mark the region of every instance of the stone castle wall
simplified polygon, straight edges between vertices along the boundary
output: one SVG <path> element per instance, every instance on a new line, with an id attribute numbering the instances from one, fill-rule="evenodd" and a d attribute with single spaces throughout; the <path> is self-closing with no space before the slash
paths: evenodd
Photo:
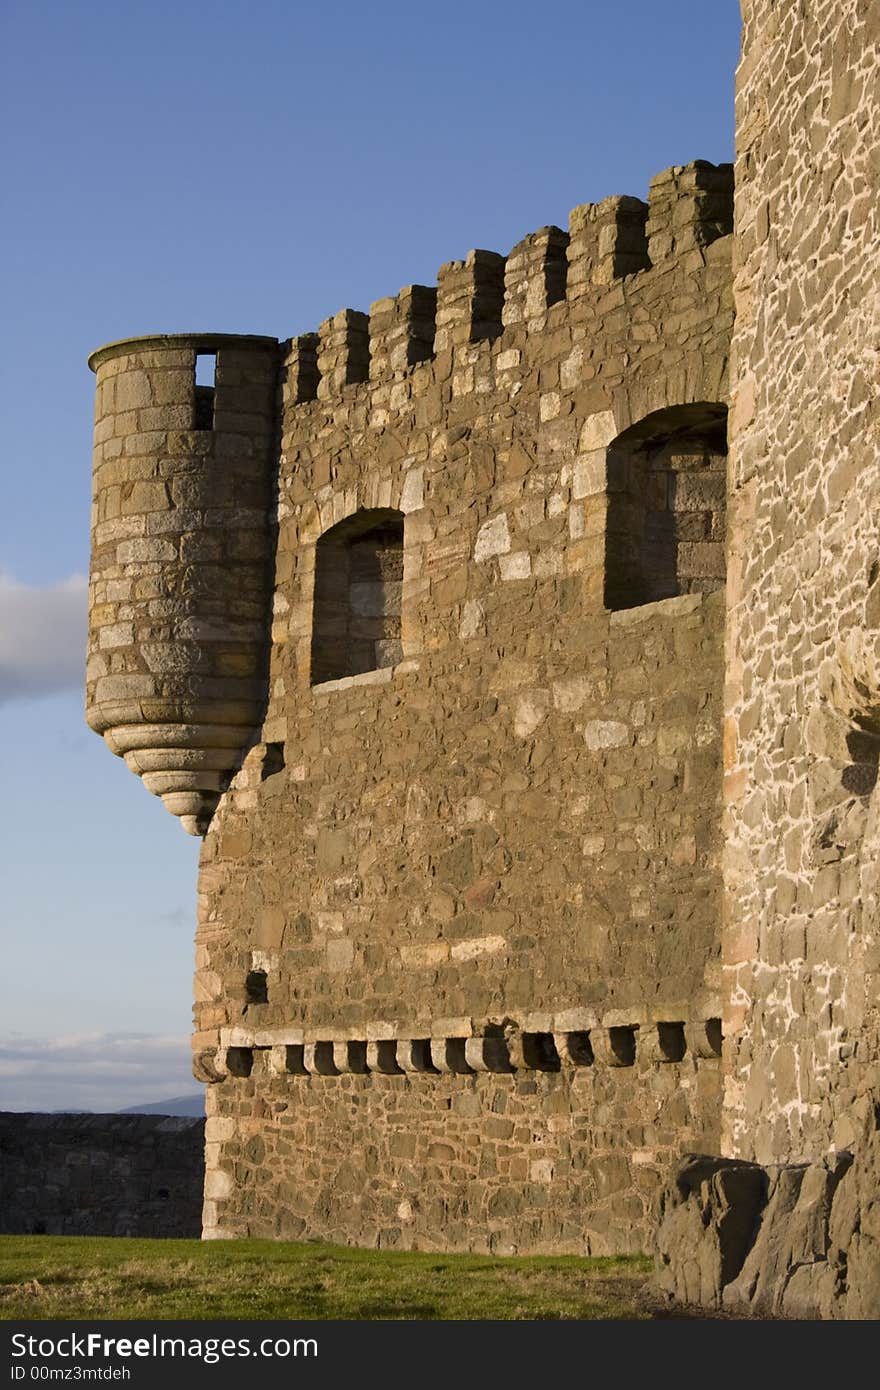
<path id="1" fill-rule="evenodd" d="M 725 935 L 726 1069 L 724 1152 L 766 1163 L 811 1158 L 854 1143 L 880 1094 L 880 938 L 878 934 L 878 754 L 880 750 L 880 538 L 877 525 L 878 465 L 876 358 L 880 312 L 877 287 L 878 10 L 861 0 L 783 6 L 751 0 L 744 7 L 743 55 L 737 84 L 736 316 L 731 427 L 729 621 L 727 672 L 725 874 L 728 899 Z"/>
<path id="2" fill-rule="evenodd" d="M 873 1318 L 880 1316 L 880 921 L 878 916 L 880 701 L 880 572 L 877 347 L 880 316 L 877 275 L 880 108 L 876 100 L 880 11 L 867 0 L 815 0 L 795 6 L 745 0 L 742 59 L 737 76 L 737 176 L 726 653 L 723 978 L 725 1075 L 721 1159 L 690 1155 L 678 1168 L 660 1207 L 658 1286 L 671 1296 L 716 1307 L 798 1317 Z"/>
<path id="3" fill-rule="evenodd" d="M 662 1175 L 683 1149 L 717 1146 L 719 1095 L 718 1062 L 685 1057 L 679 1064 L 649 1057 L 624 1066 L 564 1064 L 557 1073 L 522 1068 L 509 1072 L 387 1074 L 377 1068 L 361 1074 L 276 1074 L 266 1049 L 249 1078 L 233 1077 L 208 1089 L 205 1237 L 257 1235 L 289 1239 L 314 1238 L 385 1248 L 596 1254 L 640 1251 L 650 1247 L 653 1206 Z"/>
<path id="4" fill-rule="evenodd" d="M 434 307 L 427 289 L 374 304 L 369 320 L 345 311 L 290 348 L 285 365 L 274 620 L 266 721 L 207 833 L 201 868 L 196 1050 L 228 1075 L 211 1091 L 206 1234 L 303 1234 L 420 1245 L 515 1249 L 632 1249 L 646 1244 L 651 1194 L 680 1145 L 714 1143 L 718 1118 L 718 1038 L 707 1021 L 719 1017 L 719 809 L 725 377 L 729 331 L 729 175 L 699 166 L 656 181 L 649 211 L 632 199 L 574 213 L 570 240 L 556 228 L 535 234 L 504 259 L 483 251 L 441 269 Z M 390 664 L 334 681 L 315 668 L 323 539 L 370 516 L 403 520 L 400 592 L 388 590 L 373 639 L 395 645 Z M 679 575 L 649 604 L 607 609 L 610 515 L 653 489 L 678 527 Z"/>
<path id="5" fill-rule="evenodd" d="M 661 174 L 649 194 L 575 209 L 568 232 L 544 227 L 504 257 L 480 250 L 441 268 L 437 288 L 414 286 L 360 314 L 346 309 L 292 343 L 193 336 L 128 340 L 98 351 L 89 720 L 188 828 L 204 832 L 196 974 L 196 1071 L 209 1083 L 207 1235 L 299 1233 L 408 1244 L 613 1250 L 646 1244 L 651 1194 L 681 1147 L 716 1144 L 719 1108 L 719 814 L 727 367 L 731 322 L 731 170 L 700 163 Z M 196 385 L 196 358 L 216 353 L 215 387 Z M 351 1199 L 357 1172 L 371 1174 L 368 1192 Z"/>
<path id="6" fill-rule="evenodd" d="M 204 1120 L 153 1115 L 59 1115 L 0 1112 L 0 1230 L 3 1234 L 158 1237 L 196 1237 L 200 1234 L 204 1160 Z"/>
<path id="7" fill-rule="evenodd" d="M 195 1072 L 209 1084 L 205 1235 L 320 1235 L 369 1243 L 509 1250 L 628 1250 L 648 1243 L 662 1168 L 689 1147 L 728 1158 L 687 1160 L 668 1204 L 667 1287 L 692 1291 L 694 1251 L 711 1300 L 862 1316 L 876 1303 L 859 1271 L 875 1263 L 872 1195 L 880 1090 L 878 895 L 880 707 L 877 397 L 877 7 L 868 0 L 743 0 L 743 54 L 737 77 L 737 198 L 732 236 L 730 170 L 700 163 L 667 171 L 652 183 L 649 202 L 614 197 L 524 239 L 506 258 L 479 250 L 363 314 L 346 309 L 292 342 L 194 337 L 130 340 L 99 351 L 89 721 L 204 842 L 197 941 Z M 196 355 L 217 351 L 215 388 L 195 385 Z M 795 1243 L 778 1245 L 791 1208 Z"/>

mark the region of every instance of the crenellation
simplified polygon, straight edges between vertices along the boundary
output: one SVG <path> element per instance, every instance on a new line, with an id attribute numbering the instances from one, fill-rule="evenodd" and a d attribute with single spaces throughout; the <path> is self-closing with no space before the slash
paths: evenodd
<path id="1" fill-rule="evenodd" d="M 646 229 L 648 253 L 651 265 L 658 267 L 673 257 L 682 257 L 695 250 L 701 253 L 717 239 L 729 235 L 733 229 L 733 164 L 714 165 L 699 160 L 685 166 L 674 166 L 657 175 L 650 184 Z"/>
<path id="2" fill-rule="evenodd" d="M 283 401 L 285 405 L 312 401 L 317 399 L 320 376 L 318 365 L 319 336 L 309 332 L 291 339 L 284 363 Z"/>
<path id="3" fill-rule="evenodd" d="M 367 381 L 369 374 L 369 319 L 366 314 L 350 309 L 343 309 L 323 322 L 318 331 L 317 365 L 319 376 L 317 391 L 318 398 L 323 401 L 333 400 L 346 386 Z"/>
<path id="4" fill-rule="evenodd" d="M 505 258 L 495 252 L 473 249 L 463 261 L 452 261 L 440 267 L 438 274 L 434 351 L 436 355 L 501 335 L 504 297 L 504 276 Z"/>
<path id="5" fill-rule="evenodd" d="M 558 227 L 548 226 L 526 237 L 513 248 L 506 259 L 504 274 L 505 285 L 502 324 L 506 330 L 522 325 L 528 333 L 543 332 L 547 322 L 547 309 L 565 299 L 567 267 L 566 254 L 569 236 Z"/>
<path id="6" fill-rule="evenodd" d="M 413 285 L 402 289 L 396 297 L 381 299 L 371 305 L 369 320 L 370 350 L 369 376 L 372 381 L 401 373 L 417 363 L 429 360 L 433 356 L 436 325 L 437 288 L 432 287 Z"/>
<path id="7" fill-rule="evenodd" d="M 650 264 L 645 233 L 647 205 L 639 199 L 627 196 L 615 196 L 596 204 L 585 204 L 572 209 L 569 221 L 567 292 L 569 301 L 576 302 L 591 291 L 593 286 L 607 286 L 617 279 L 648 269 Z"/>

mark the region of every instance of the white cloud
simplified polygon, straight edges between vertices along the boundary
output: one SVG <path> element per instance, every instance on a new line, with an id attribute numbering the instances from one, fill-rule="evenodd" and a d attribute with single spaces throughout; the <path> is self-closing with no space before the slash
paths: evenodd
<path id="1" fill-rule="evenodd" d="M 95 1033 L 41 1039 L 12 1034 L 0 1035 L 0 1110 L 43 1112 L 65 1109 L 112 1111 L 198 1092 L 199 1087 L 192 1077 L 188 1037 L 113 1033 Z"/>
<path id="2" fill-rule="evenodd" d="M 84 687 L 87 614 L 87 582 L 84 576 L 74 575 L 59 583 L 43 587 L 25 585 L 7 575 L 0 574 L 0 702 L 43 695 L 72 686 Z"/>

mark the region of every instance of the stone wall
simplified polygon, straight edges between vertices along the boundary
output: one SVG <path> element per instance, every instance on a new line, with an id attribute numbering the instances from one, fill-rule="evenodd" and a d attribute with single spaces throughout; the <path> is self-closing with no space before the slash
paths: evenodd
<path id="1" fill-rule="evenodd" d="M 879 1060 L 880 554 L 876 436 L 877 48 L 880 19 L 872 0 L 743 0 L 743 54 L 737 78 L 737 199 L 732 237 L 730 170 L 698 162 L 658 176 L 646 204 L 628 196 L 574 209 L 568 231 L 545 226 L 503 256 L 479 250 L 363 313 L 345 309 L 294 341 L 225 340 L 227 399 L 195 386 L 192 367 L 207 338 L 133 340 L 99 352 L 90 708 L 93 725 L 204 842 L 197 941 L 195 1071 L 209 1087 L 205 1234 L 327 1235 L 369 1243 L 509 1249 L 629 1249 L 645 1241 L 663 1164 L 690 1144 L 737 1157 L 697 1178 L 669 1219 L 692 1232 L 697 1261 L 736 1216 L 737 1184 L 764 1195 L 743 1300 L 778 1312 L 799 1252 L 777 1240 L 788 1192 L 816 1272 L 813 1308 L 856 1316 L 873 1304 L 846 1272 L 849 1249 L 873 1252 L 875 1212 L 863 1175 L 875 1172 Z M 724 1103 L 717 1103 L 723 1006 Z M 671 1284 L 688 1286 L 688 1248 Z M 732 344 L 731 251 L 737 314 Z"/>
<path id="2" fill-rule="evenodd" d="M 0 1112 L 0 1232 L 7 1234 L 99 1235 L 157 1237 L 195 1237 L 199 1236 L 204 1172 L 204 1121 L 199 1119 L 137 1115 L 56 1115 Z"/>
<path id="3" fill-rule="evenodd" d="M 647 1242 L 649 1197 L 680 1145 L 718 1142 L 720 836 L 719 832 L 723 505 L 716 483 L 723 458 L 730 306 L 730 170 L 701 164 L 669 171 L 652 184 L 649 206 L 627 197 L 574 211 L 569 235 L 552 227 L 527 238 L 506 258 L 481 250 L 441 268 L 436 291 L 414 286 L 362 315 L 346 310 L 288 346 L 284 367 L 274 608 L 267 716 L 207 831 L 202 858 L 196 984 L 196 1072 L 210 1082 L 206 1235 L 299 1233 L 365 1241 L 529 1249 L 629 1249 Z M 346 587 L 321 580 L 322 551 L 392 522 L 403 529 L 403 568 L 357 590 L 376 668 L 331 681 L 316 660 L 315 601 L 344 634 Z M 648 490 L 665 541 L 679 557 L 663 595 L 630 593 L 606 608 L 607 512 L 617 489 L 634 487 L 621 459 L 631 450 L 650 459 Z M 650 569 L 658 534 L 650 528 L 641 556 Z M 371 1177 L 355 1201 L 355 1174 Z"/>
<path id="4" fill-rule="evenodd" d="M 731 428 L 726 750 L 725 1098 L 723 1152 L 768 1163 L 811 1159 L 852 1145 L 858 1129 L 852 1110 L 880 1094 L 880 938 L 878 932 L 880 693 L 880 616 L 876 356 L 880 315 L 876 276 L 880 229 L 876 191 L 880 107 L 875 100 L 880 12 L 866 0 L 815 0 L 794 6 L 747 0 L 737 90 L 736 307 Z"/>
<path id="5" fill-rule="evenodd" d="M 234 1077 L 208 1089 L 206 1235 L 314 1238 L 385 1248 L 598 1254 L 646 1249 L 651 1239 L 652 1208 L 660 1176 L 686 1147 L 714 1141 L 719 1100 L 718 1063 L 687 1057 L 677 1063 L 638 1059 L 632 1066 L 566 1065 L 557 1072 L 519 1070 L 509 1073 L 279 1075 L 270 1070 L 268 1049 L 249 1078 Z"/>
<path id="6" fill-rule="evenodd" d="M 880 791 L 880 552 L 876 369 L 880 308 L 877 274 L 880 107 L 876 99 L 880 12 L 866 0 L 813 0 L 796 6 L 745 0 L 742 59 L 737 77 L 736 318 L 733 341 L 725 707 L 724 921 L 724 1054 L 723 1159 L 694 1156 L 682 1165 L 659 1207 L 659 1286 L 677 1299 L 772 1315 L 855 1318 L 880 1317 L 880 914 Z"/>

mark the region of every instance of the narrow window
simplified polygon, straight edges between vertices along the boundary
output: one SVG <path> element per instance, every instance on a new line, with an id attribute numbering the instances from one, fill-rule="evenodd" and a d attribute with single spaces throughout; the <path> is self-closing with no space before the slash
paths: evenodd
<path id="1" fill-rule="evenodd" d="M 283 771 L 285 766 L 284 743 L 280 742 L 271 742 L 266 744 L 260 771 L 260 780 L 263 782 Z"/>
<path id="2" fill-rule="evenodd" d="M 403 514 L 386 509 L 364 510 L 333 527 L 319 539 L 316 550 L 311 676 L 313 684 L 395 665 L 402 659 L 401 626 L 401 606 L 403 571 Z"/>
<path id="3" fill-rule="evenodd" d="M 712 591 L 723 586 L 725 578 L 726 410 L 722 405 L 704 403 L 658 411 L 619 436 L 608 449 L 605 593 L 605 604 L 608 609 L 626 609 L 681 594 Z"/>
<path id="4" fill-rule="evenodd" d="M 245 982 L 246 1002 L 250 1004 L 262 1004 L 268 1002 L 268 991 L 266 970 L 255 969 L 248 972 Z"/>
<path id="5" fill-rule="evenodd" d="M 214 423 L 214 405 L 216 381 L 216 354 L 197 354 L 195 361 L 195 389 L 194 430 L 212 430 Z"/>

